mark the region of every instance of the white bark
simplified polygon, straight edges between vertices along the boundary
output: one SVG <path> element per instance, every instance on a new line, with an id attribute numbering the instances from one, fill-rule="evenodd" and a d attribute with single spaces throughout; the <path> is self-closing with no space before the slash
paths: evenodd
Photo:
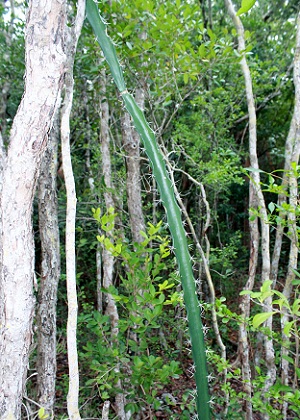
<path id="1" fill-rule="evenodd" d="M 110 403 L 109 401 L 105 401 L 103 407 L 102 412 L 102 416 L 101 420 L 108 420 L 109 418 L 109 413 Z"/>
<path id="2" fill-rule="evenodd" d="M 8 152 L 3 175 L 3 186 L 1 200 L 1 219 L 0 326 L 0 418 L 4 419 L 10 417 L 20 418 L 20 409 L 28 362 L 29 347 L 32 335 L 31 331 L 34 302 L 32 289 L 34 273 L 34 249 L 31 218 L 33 197 L 42 154 L 47 144 L 48 136 L 59 101 L 65 64 L 63 37 L 65 25 L 65 1 L 49 0 L 32 0 L 29 4 L 26 26 L 26 68 L 25 91 L 13 124 Z"/>
<path id="3" fill-rule="evenodd" d="M 66 67 L 65 80 L 65 92 L 64 101 L 61 114 L 61 135 L 63 167 L 67 198 L 66 221 L 66 236 L 65 240 L 67 289 L 68 305 L 67 338 L 67 342 L 69 373 L 69 387 L 67 401 L 68 416 L 72 420 L 76 420 L 80 419 L 78 404 L 79 388 L 79 374 L 78 365 L 77 342 L 76 336 L 77 328 L 77 318 L 78 306 L 77 301 L 76 278 L 75 233 L 76 211 L 76 193 L 75 184 L 72 167 L 70 145 L 70 116 L 73 99 L 73 88 L 74 84 L 73 75 L 73 68 L 76 49 L 85 15 L 85 0 L 79 0 L 77 6 L 77 13 L 74 27 L 69 28 L 66 48 L 68 52 L 68 62 Z"/>

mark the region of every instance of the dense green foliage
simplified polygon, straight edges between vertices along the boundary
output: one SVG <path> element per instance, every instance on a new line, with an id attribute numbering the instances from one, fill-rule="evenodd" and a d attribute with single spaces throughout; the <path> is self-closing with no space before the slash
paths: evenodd
<path id="1" fill-rule="evenodd" d="M 175 184 L 183 201 L 200 243 L 206 254 L 217 300 L 212 303 L 204 266 L 188 226 L 186 230 L 196 284 L 197 299 L 201 302 L 202 321 L 205 326 L 211 405 L 215 418 L 240 419 L 244 417 L 245 397 L 240 362 L 237 358 L 240 325 L 246 323 L 250 347 L 254 413 L 274 419 L 281 418 L 283 405 L 287 403 L 289 418 L 300 418 L 299 365 L 299 275 L 297 270 L 291 300 L 282 294 L 286 274 L 290 244 L 289 223 L 282 215 L 289 215 L 288 203 L 281 207 L 277 204 L 284 164 L 284 148 L 294 104 L 292 69 L 298 1 L 259 1 L 241 17 L 246 30 L 247 58 L 251 72 L 256 103 L 258 138 L 257 149 L 271 232 L 271 252 L 279 222 L 285 227 L 277 284 L 260 283 L 261 259 L 258 267 L 254 291 L 243 291 L 247 280 L 250 251 L 248 194 L 249 180 L 248 119 L 244 83 L 240 68 L 240 57 L 236 50 L 236 33 L 221 0 L 205 1 L 114 0 L 102 2 L 100 6 L 123 69 L 125 82 L 117 73 L 121 94 L 126 86 L 133 95 L 138 87 L 145 88 L 145 116 L 157 138 L 160 149 L 173 168 Z M 100 418 L 104 401 L 112 401 L 111 418 L 114 418 L 114 400 L 117 393 L 125 392 L 127 408 L 134 418 L 151 418 L 190 419 L 196 414 L 196 409 L 190 339 L 187 331 L 186 312 L 166 217 L 153 174 L 143 145 L 141 151 L 142 200 L 147 229 L 140 244 L 132 244 L 127 205 L 125 152 L 122 143 L 121 117 L 125 111 L 90 27 L 87 22 L 82 32 L 75 64 L 75 90 L 71 132 L 72 156 L 78 199 L 77 228 L 77 275 L 79 306 L 78 336 L 81 382 L 80 400 L 82 418 Z M 18 22 L 8 23 L 6 10 L 1 5 L 0 48 L 3 58 L 0 64 L 0 88 L 7 91 L 0 103 L 1 132 L 5 142 L 22 93 L 23 83 L 23 32 Z M 119 330 L 117 338 L 112 335 L 111 320 L 107 314 L 96 310 L 97 292 L 95 255 L 99 243 L 115 256 L 114 285 L 101 293 L 113 296 L 119 312 Z M 64 419 L 67 381 L 65 338 L 66 299 L 65 278 L 62 274 L 59 292 L 58 321 L 58 363 L 56 417 Z M 104 181 L 99 143 L 99 107 L 103 94 L 100 81 L 104 68 L 107 76 L 106 97 L 109 105 L 112 175 L 112 189 L 108 189 Z M 262 400 L 267 367 L 262 352 L 258 353 L 261 335 L 273 338 L 276 357 L 277 379 Z M 282 328 L 290 340 L 287 354 L 290 370 L 290 384 L 283 384 L 280 375 L 282 340 L 280 321 L 284 310 L 290 319 Z M 215 307 L 222 339 L 227 348 L 227 360 L 222 359 L 213 327 L 212 307 Z M 62 236 L 64 232 L 65 191 L 63 178 L 59 178 L 59 217 Z M 263 322 L 270 314 L 263 311 L 266 296 L 273 296 L 273 331 L 265 328 Z M 252 298 L 250 319 L 242 319 L 240 312 L 240 292 Z M 115 197 L 116 209 L 105 209 L 103 196 L 108 191 Z M 35 400 L 35 381 L 28 380 L 28 395 Z M 37 271 L 39 266 L 39 241 L 37 233 L 36 241 Z M 293 175 L 299 178 L 299 168 L 296 164 Z M 115 386 L 120 378 L 123 385 L 122 390 Z M 93 178 L 94 190 L 90 188 L 89 178 Z M 236 11 L 243 3 L 236 1 Z M 250 217 L 261 216 L 259 210 Z M 254 1 L 243 2 L 245 7 Z"/>

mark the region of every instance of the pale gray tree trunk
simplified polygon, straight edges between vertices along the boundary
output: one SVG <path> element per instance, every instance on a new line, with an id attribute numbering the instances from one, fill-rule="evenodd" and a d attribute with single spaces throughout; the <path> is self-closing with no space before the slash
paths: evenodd
<path id="1" fill-rule="evenodd" d="M 106 95 L 106 88 L 107 78 L 105 69 L 103 69 L 101 73 L 101 89 L 100 112 L 100 119 L 101 123 L 100 132 L 100 146 L 102 161 L 102 170 L 105 186 L 104 198 L 106 210 L 108 211 L 115 208 L 115 204 L 113 195 L 112 170 L 111 166 L 110 147 L 109 120 L 109 107 Z M 113 284 L 114 262 L 114 257 L 103 245 L 102 254 L 102 263 L 103 271 L 102 286 L 107 289 L 109 287 Z M 106 312 L 111 318 L 112 334 L 115 338 L 118 332 L 118 323 L 119 317 L 115 301 L 111 295 L 107 293 L 106 298 Z M 112 229 L 107 235 L 113 240 L 113 226 Z"/>
<path id="2" fill-rule="evenodd" d="M 77 201 L 75 183 L 72 166 L 70 144 L 70 116 L 72 107 L 74 86 L 73 73 L 74 62 L 77 45 L 85 15 L 85 0 L 78 0 L 77 7 L 77 12 L 74 26 L 68 27 L 66 39 L 66 50 L 68 54 L 68 59 L 66 65 L 64 92 L 64 100 L 61 112 L 61 144 L 63 167 L 67 198 L 66 219 L 66 228 L 65 245 L 68 311 L 67 332 L 67 343 L 69 374 L 69 387 L 67 399 L 67 407 L 70 420 L 76 420 L 80 419 L 78 403 L 79 393 L 79 375 L 77 345 L 77 316 L 78 310 L 76 280 L 76 263 L 75 240 L 76 206 Z"/>
<path id="3" fill-rule="evenodd" d="M 107 211 L 115 208 L 115 202 L 112 191 L 113 191 L 112 172 L 110 152 L 109 114 L 109 106 L 106 95 L 106 90 L 107 78 L 105 69 L 103 69 L 101 73 L 101 90 L 100 113 L 101 124 L 100 135 L 100 143 L 102 159 L 102 169 L 105 185 L 104 199 Z M 103 287 L 107 289 L 113 284 L 114 266 L 115 260 L 114 256 L 103 246 L 102 253 L 102 258 L 103 276 L 102 283 Z M 111 323 L 111 330 L 112 340 L 116 342 L 119 331 L 119 318 L 118 309 L 115 300 L 111 294 L 107 293 L 105 297 L 106 299 L 106 306 L 105 313 L 110 317 Z M 115 399 L 115 406 L 117 417 L 122 420 L 126 420 L 125 407 L 125 399 L 123 393 L 117 393 Z M 119 378 L 116 385 L 120 389 L 122 389 L 122 384 Z M 107 233 L 113 242 L 113 230 Z M 117 363 L 115 369 L 118 374 L 120 367 Z"/>
<path id="4" fill-rule="evenodd" d="M 295 97 L 294 110 L 290 132 L 294 133 L 294 137 L 286 140 L 290 140 L 292 149 L 289 172 L 289 212 L 287 217 L 288 221 L 288 236 L 290 240 L 290 247 L 288 269 L 283 290 L 284 296 L 290 301 L 292 293 L 293 287 L 292 283 L 295 278 L 295 273 L 297 269 L 299 248 L 298 245 L 298 238 L 296 214 L 298 203 L 298 175 L 296 169 L 299 162 L 300 146 L 300 11 L 297 18 L 297 23 L 296 44 L 294 60 L 294 75 L 293 73 L 295 92 Z M 286 323 L 290 320 L 290 316 L 286 308 L 283 308 L 281 319 L 282 335 L 281 368 L 282 383 L 287 386 L 289 385 L 289 363 L 287 358 L 289 354 L 290 340 L 283 330 Z M 287 410 L 288 404 L 284 401 L 283 408 L 283 419 L 287 419 Z M 288 145 L 285 149 L 289 149 Z M 296 364 L 299 362 L 296 359 Z"/>
<path id="5" fill-rule="evenodd" d="M 127 200 L 128 209 L 133 242 L 139 243 L 143 241 L 144 239 L 140 233 L 141 231 L 145 232 L 145 226 L 142 202 L 141 186 L 140 159 L 140 136 L 132 126 L 129 114 L 126 112 L 122 119 L 122 141 L 124 149 L 126 153 L 126 178 Z M 144 110 L 145 102 L 145 82 L 143 78 L 141 78 L 135 92 L 135 100 L 140 109 Z M 146 39 L 146 34 L 144 31 L 140 36 L 141 39 Z M 142 67 L 145 67 L 145 63 L 142 63 Z"/>
<path id="6" fill-rule="evenodd" d="M 32 320 L 34 308 L 33 286 L 34 272 L 34 250 L 32 226 L 32 203 L 42 155 L 47 144 L 54 117 L 60 99 L 65 63 L 64 44 L 63 37 L 65 26 L 65 1 L 49 0 L 30 0 L 26 23 L 25 58 L 26 68 L 25 91 L 13 123 L 8 151 L 3 173 L 3 185 L 0 206 L 1 215 L 0 304 L 0 419 L 20 418 L 22 396 L 26 377 L 30 345 L 32 336 Z"/>
<path id="7" fill-rule="evenodd" d="M 141 236 L 140 232 L 145 230 L 144 217 L 142 207 L 140 163 L 140 143 L 139 136 L 132 127 L 129 114 L 125 113 L 122 120 L 122 139 L 123 145 L 126 155 L 126 179 L 127 199 L 127 203 L 130 221 L 130 224 L 133 242 L 138 243 L 145 239 Z"/>
<path id="8" fill-rule="evenodd" d="M 285 149 L 285 162 L 284 169 L 281 186 L 282 186 L 282 192 L 278 196 L 277 203 L 280 208 L 287 202 L 287 197 L 289 181 L 289 177 L 291 168 L 291 162 L 293 150 L 293 144 L 296 134 L 296 116 L 294 112 L 290 126 L 289 132 L 286 140 Z M 271 279 L 273 282 L 273 287 L 275 287 L 277 281 L 279 264 L 281 253 L 283 236 L 284 232 L 284 220 L 286 220 L 286 216 L 285 212 L 281 211 L 279 213 L 279 221 L 276 227 L 276 234 L 274 247 L 272 255 L 271 270 Z"/>
<path id="9" fill-rule="evenodd" d="M 249 146 L 250 164 L 254 171 L 250 173 L 250 187 L 251 191 L 249 196 L 252 201 L 248 203 L 250 208 L 259 209 L 260 215 L 261 241 L 262 270 L 261 277 L 262 283 L 270 278 L 271 265 L 270 258 L 270 248 L 269 227 L 266 206 L 260 182 L 260 177 L 258 160 L 257 155 L 257 135 L 256 114 L 251 75 L 244 51 L 246 49 L 244 33 L 244 28 L 240 18 L 235 13 L 233 5 L 231 0 L 225 0 L 225 4 L 236 29 L 238 38 L 238 50 L 241 56 L 240 63 L 244 78 L 249 120 Z M 266 394 L 276 379 L 275 355 L 274 353 L 273 340 L 265 336 L 264 341 L 265 358 L 267 370 L 265 385 L 264 390 Z M 250 230 L 252 243 L 251 248 L 259 236 L 257 223 L 250 223 Z M 264 303 L 264 309 L 267 313 L 272 311 L 272 297 L 268 297 Z M 249 312 L 249 308 L 250 300 L 245 298 L 243 301 L 243 311 L 245 315 Z M 251 402 L 248 402 L 246 417 L 252 419 L 252 413 Z M 249 277 L 247 286 L 253 286 L 254 277 L 255 273 L 253 272 Z M 265 323 L 265 327 L 272 331 L 272 316 Z M 248 357 L 246 348 L 242 346 L 243 350 L 241 354 L 244 359 L 245 364 Z M 240 330 L 240 342 L 244 343 L 246 331 Z M 251 390 L 245 382 L 245 389 L 249 400 L 251 397 Z M 250 368 L 247 362 L 244 373 L 246 377 L 250 374 Z M 254 260 L 250 261 L 250 270 L 257 269 L 253 264 Z"/>
<path id="10" fill-rule="evenodd" d="M 40 282 L 38 294 L 37 327 L 37 370 L 38 374 L 37 381 L 39 404 L 46 409 L 47 415 L 53 415 L 55 396 L 56 362 L 56 314 L 57 290 L 60 274 L 60 250 L 57 201 L 57 173 L 58 165 L 57 152 L 59 137 L 59 119 L 57 112 L 54 124 L 49 137 L 49 142 L 43 158 L 38 184 L 39 229 L 41 244 L 41 265 Z"/>
<path id="11" fill-rule="evenodd" d="M 248 320 L 250 316 L 250 295 L 243 295 L 241 298 L 241 302 L 240 306 L 241 310 L 241 316 L 243 317 L 243 321 L 240 325 L 239 330 L 239 352 L 238 356 L 240 360 L 244 390 L 247 396 L 245 401 L 246 409 L 246 420 L 252 420 L 253 416 L 252 404 L 251 400 L 252 394 L 252 388 L 249 347 L 248 332 Z M 253 290 L 257 268 L 259 249 L 259 234 L 258 219 L 257 217 L 253 220 L 249 219 L 250 239 L 250 247 L 249 270 L 248 279 L 244 288 L 246 290 Z M 255 190 L 253 184 L 249 183 L 249 206 L 257 207 L 257 202 Z"/>

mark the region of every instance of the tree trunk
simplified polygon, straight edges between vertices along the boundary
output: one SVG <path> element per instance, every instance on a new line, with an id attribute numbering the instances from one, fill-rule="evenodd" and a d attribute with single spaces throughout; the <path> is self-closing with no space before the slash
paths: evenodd
<path id="1" fill-rule="evenodd" d="M 122 140 L 125 152 L 126 152 L 126 177 L 127 201 L 132 237 L 134 243 L 141 243 L 144 239 L 140 233 L 141 231 L 145 232 L 145 226 L 142 202 L 141 185 L 140 160 L 140 137 L 136 130 L 132 128 L 131 122 L 129 114 L 125 112 L 122 122 Z M 137 104 L 141 110 L 144 110 L 145 102 L 145 89 L 146 83 L 144 77 L 141 77 L 135 93 L 135 99 Z M 139 35 L 139 39 L 146 40 L 148 34 L 144 31 Z M 140 66 L 144 68 L 148 65 L 145 60 Z"/>
<path id="2" fill-rule="evenodd" d="M 289 178 L 291 167 L 291 161 L 293 150 L 293 144 L 296 134 L 296 118 L 295 113 L 292 118 L 288 135 L 286 140 L 285 149 L 285 160 L 284 171 L 281 184 L 282 192 L 278 196 L 277 205 L 282 208 L 287 201 Z M 285 212 L 281 211 L 279 213 L 279 221 L 276 227 L 276 234 L 274 247 L 272 256 L 271 269 L 271 279 L 273 282 L 273 289 L 275 286 L 277 281 L 279 264 L 280 256 L 281 254 L 282 242 L 284 231 L 284 220 L 286 220 L 286 216 Z"/>
<path id="3" fill-rule="evenodd" d="M 70 116 L 72 107 L 74 83 L 73 76 L 73 69 L 75 56 L 77 45 L 85 15 L 85 0 L 78 0 L 76 19 L 73 27 L 68 28 L 66 43 L 66 47 L 68 54 L 68 59 L 66 64 L 65 81 L 65 90 L 64 101 L 61 113 L 61 132 L 62 154 L 64 176 L 66 188 L 67 201 L 66 216 L 66 235 L 65 239 L 66 265 L 67 288 L 68 310 L 67 333 L 68 367 L 69 365 L 69 387 L 67 399 L 67 407 L 70 420 L 76 420 L 80 419 L 78 404 L 79 390 L 79 376 L 77 346 L 77 314 L 78 310 L 76 280 L 76 263 L 75 240 L 76 206 L 77 201 L 74 176 L 72 166 L 70 146 Z"/>
<path id="4" fill-rule="evenodd" d="M 144 218 L 143 214 L 142 205 L 140 174 L 140 143 L 139 136 L 131 126 L 130 115 L 126 112 L 123 117 L 122 122 L 122 138 L 124 149 L 126 153 L 126 179 L 127 201 L 132 237 L 134 243 L 138 243 L 145 239 L 141 236 L 140 232 L 145 230 Z"/>
<path id="5" fill-rule="evenodd" d="M 39 228 L 41 243 L 41 250 L 42 254 L 40 283 L 38 295 L 37 328 L 38 343 L 37 346 L 37 369 L 38 375 L 37 380 L 39 403 L 45 409 L 49 416 L 53 415 L 55 396 L 56 362 L 56 312 L 57 290 L 60 274 L 60 251 L 57 201 L 56 186 L 58 162 L 57 153 L 59 134 L 59 120 L 57 112 L 54 126 L 49 137 L 49 143 L 42 162 L 38 186 Z"/>
<path id="6" fill-rule="evenodd" d="M 298 247 L 298 236 L 296 214 L 298 203 L 298 174 L 296 168 L 299 162 L 300 146 L 300 11 L 297 18 L 297 24 L 296 45 L 294 61 L 294 77 L 295 97 L 294 112 L 291 124 L 290 132 L 294 132 L 294 137 L 286 140 L 291 140 L 292 149 L 289 172 L 289 212 L 287 217 L 288 223 L 288 236 L 290 240 L 290 247 L 288 269 L 283 290 L 284 296 L 290 301 L 293 288 L 292 283 L 295 278 L 295 272 L 297 269 L 299 248 Z M 284 327 L 289 320 L 289 312 L 283 307 L 281 319 L 282 335 L 282 340 L 281 369 L 282 383 L 287 386 L 289 385 L 289 364 L 288 359 L 290 344 L 289 338 L 284 332 Z M 283 418 L 287 419 L 287 402 L 283 403 Z"/>
<path id="7" fill-rule="evenodd" d="M 112 178 L 112 173 L 110 153 L 109 117 L 109 107 L 106 95 L 106 87 L 107 79 L 105 69 L 103 69 L 101 76 L 101 95 L 100 110 L 101 124 L 100 137 L 102 161 L 102 170 L 106 189 L 104 195 L 106 210 L 109 211 L 115 207 L 115 203 L 112 191 L 113 187 Z M 118 339 L 119 327 L 119 318 L 118 309 L 115 300 L 111 294 L 107 293 L 106 296 L 106 306 L 105 313 L 110 317 L 111 323 L 111 332 L 112 340 L 115 341 Z M 103 278 L 103 287 L 107 289 L 113 284 L 114 265 L 115 259 L 113 255 L 103 246 L 102 256 Z M 123 393 L 117 393 L 115 399 L 116 412 L 119 419 L 124 420 L 126 419 L 125 408 L 125 399 Z M 119 378 L 116 385 L 120 389 L 122 389 L 122 384 Z M 111 231 L 106 234 L 113 240 L 113 231 Z M 119 364 L 117 364 L 115 368 L 116 372 L 119 373 Z"/>
<path id="8" fill-rule="evenodd" d="M 243 24 L 238 16 L 236 16 L 233 5 L 231 0 L 225 0 L 226 7 L 236 29 L 238 37 L 238 50 L 241 57 L 240 63 L 244 78 L 249 118 L 249 145 L 250 165 L 254 171 L 250 173 L 250 189 L 254 190 L 250 193 L 249 208 L 253 208 L 260 212 L 261 242 L 262 270 L 261 279 L 262 283 L 270 278 L 271 265 L 270 260 L 270 248 L 269 227 L 266 207 L 264 197 L 261 189 L 257 149 L 256 114 L 251 75 L 244 51 L 246 50 Z M 275 357 L 272 338 L 266 337 L 264 339 L 265 357 L 267 369 L 266 380 L 264 390 L 266 394 L 276 379 Z M 257 224 L 250 223 L 250 231 L 252 240 L 259 237 Z M 264 303 L 264 309 L 267 313 L 272 311 L 272 297 L 268 297 Z M 249 310 L 248 306 L 250 303 L 250 299 L 243 299 L 243 311 L 247 314 Z M 272 316 L 265 323 L 265 327 L 272 331 Z M 249 399 L 251 398 L 250 391 L 245 383 L 247 395 Z M 253 285 L 254 277 L 251 279 L 249 275 L 248 283 Z M 250 369 L 248 364 L 244 373 L 247 376 Z M 249 269 L 253 270 L 253 263 L 251 260 Z M 247 415 L 251 418 L 250 406 Z M 240 330 L 241 335 L 240 340 L 245 340 Z M 243 350 L 241 355 L 246 356 Z"/>
<path id="9" fill-rule="evenodd" d="M 32 226 L 32 203 L 42 154 L 46 146 L 54 117 L 60 98 L 65 62 L 63 36 L 65 25 L 65 1 L 50 0 L 46 1 L 32 0 L 29 5 L 26 28 L 26 68 L 25 91 L 12 127 L 9 147 L 3 175 L 3 186 L 1 200 L 1 223 L 0 322 L 1 327 L 0 346 L 0 415 L 2 419 L 15 417 L 20 418 L 21 404 L 28 363 L 29 350 L 32 334 L 32 321 L 34 306 L 33 288 L 34 270 L 34 250 Z"/>
<path id="10" fill-rule="evenodd" d="M 240 303 L 241 312 L 244 322 L 240 324 L 239 333 L 239 356 L 241 363 L 243 383 L 245 393 L 247 397 L 245 402 L 246 414 L 246 420 L 252 420 L 253 416 L 252 409 L 252 401 L 251 403 L 252 391 L 251 373 L 250 364 L 249 344 L 248 335 L 248 320 L 250 316 L 250 295 L 245 295 L 241 297 L 241 305 Z M 249 220 L 250 236 L 250 248 L 249 271 L 248 279 L 244 289 L 252 291 L 255 281 L 255 277 L 257 269 L 258 256 L 259 252 L 259 236 L 258 219 L 257 217 L 253 220 Z M 250 182 L 249 189 L 249 202 L 253 207 L 257 207 L 255 190 L 253 184 Z"/>

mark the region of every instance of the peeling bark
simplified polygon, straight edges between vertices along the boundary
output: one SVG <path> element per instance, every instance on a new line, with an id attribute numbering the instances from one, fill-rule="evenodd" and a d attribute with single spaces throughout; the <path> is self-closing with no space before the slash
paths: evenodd
<path id="1" fill-rule="evenodd" d="M 25 91 L 13 123 L 8 151 L 3 174 L 3 186 L 0 205 L 1 215 L 1 223 L 0 322 L 0 419 L 20 418 L 22 397 L 26 377 L 30 345 L 32 336 L 32 321 L 34 306 L 33 288 L 34 270 L 34 249 L 32 229 L 32 205 L 38 172 L 42 156 L 48 141 L 48 137 L 59 102 L 65 65 L 64 42 L 63 37 L 66 17 L 65 8 L 65 1 L 49 0 L 32 0 L 29 4 L 26 26 L 25 56 L 26 66 Z"/>

